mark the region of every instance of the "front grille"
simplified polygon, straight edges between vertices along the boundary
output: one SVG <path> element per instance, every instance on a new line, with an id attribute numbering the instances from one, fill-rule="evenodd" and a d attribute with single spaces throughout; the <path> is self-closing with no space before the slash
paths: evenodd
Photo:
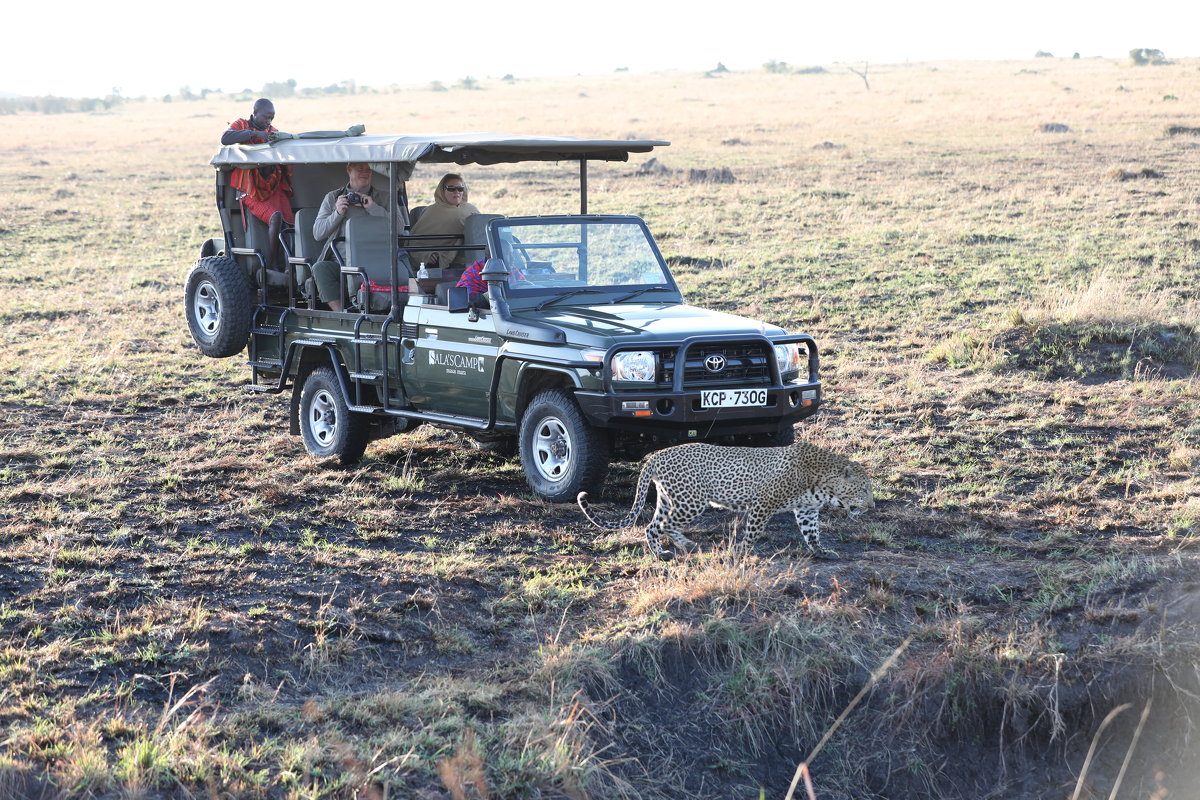
<path id="1" fill-rule="evenodd" d="M 689 348 L 684 369 L 683 387 L 687 389 L 725 384 L 742 386 L 771 385 L 770 359 L 774 353 L 761 343 L 755 342 L 718 343 L 698 344 Z M 662 372 L 660 385 L 668 388 L 673 385 L 676 350 L 662 354 Z M 725 358 L 725 368 L 717 373 L 706 368 L 706 360 L 715 354 Z"/>

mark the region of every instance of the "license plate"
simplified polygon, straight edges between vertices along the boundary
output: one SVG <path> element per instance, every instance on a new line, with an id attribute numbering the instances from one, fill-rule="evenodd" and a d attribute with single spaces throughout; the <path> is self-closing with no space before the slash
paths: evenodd
<path id="1" fill-rule="evenodd" d="M 706 390 L 701 392 L 701 408 L 754 407 L 761 407 L 767 405 L 767 390 L 763 389 L 742 390 L 734 389 L 725 389 L 721 390 Z"/>

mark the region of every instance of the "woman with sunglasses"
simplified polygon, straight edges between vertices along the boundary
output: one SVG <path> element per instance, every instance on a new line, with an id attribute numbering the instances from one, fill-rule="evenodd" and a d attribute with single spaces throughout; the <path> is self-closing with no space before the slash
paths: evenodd
<path id="1" fill-rule="evenodd" d="M 444 234 L 462 237 L 466 217 L 480 213 L 478 208 L 467 201 L 468 195 L 467 187 L 461 175 L 454 173 L 448 173 L 442 177 L 434 191 L 435 204 L 425 208 L 417 221 L 409 230 L 412 236 Z M 439 267 L 447 268 L 462 262 L 462 251 L 415 251 L 409 256 L 414 267 L 423 261 L 427 267 Z M 461 239 L 447 239 L 411 242 L 413 246 L 425 247 L 462 244 Z"/>

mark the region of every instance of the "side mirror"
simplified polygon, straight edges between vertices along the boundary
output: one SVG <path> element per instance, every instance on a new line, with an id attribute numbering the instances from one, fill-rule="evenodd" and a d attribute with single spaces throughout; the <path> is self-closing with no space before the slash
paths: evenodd
<path id="1" fill-rule="evenodd" d="M 469 313 L 468 322 L 474 322 L 478 320 L 478 312 L 480 308 L 490 309 L 489 295 L 476 293 L 472 295 L 467 287 L 455 287 L 449 288 L 447 296 L 447 305 L 449 313 Z"/>
<path id="2" fill-rule="evenodd" d="M 468 288 L 455 286 L 448 290 L 447 300 L 448 310 L 451 313 L 462 313 L 466 312 L 470 309 L 469 294 Z"/>

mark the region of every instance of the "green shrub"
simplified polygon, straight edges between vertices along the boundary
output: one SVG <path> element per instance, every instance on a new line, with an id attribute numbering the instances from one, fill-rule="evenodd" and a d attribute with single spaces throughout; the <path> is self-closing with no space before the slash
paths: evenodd
<path id="1" fill-rule="evenodd" d="M 1168 63 L 1162 50 L 1147 48 L 1134 48 L 1129 53 L 1132 62 L 1135 66 L 1154 65 L 1160 65 Z"/>

